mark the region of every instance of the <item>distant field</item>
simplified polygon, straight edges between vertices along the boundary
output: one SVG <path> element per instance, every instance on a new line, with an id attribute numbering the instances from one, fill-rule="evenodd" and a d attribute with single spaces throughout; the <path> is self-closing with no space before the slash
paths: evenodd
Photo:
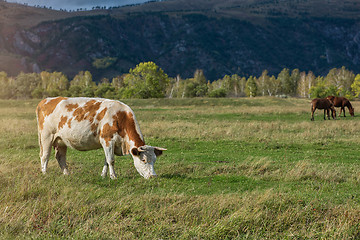
<path id="1" fill-rule="evenodd" d="M 335 121 L 322 120 L 322 111 L 317 111 L 314 122 L 310 122 L 310 101 L 301 99 L 258 98 L 242 98 L 238 99 L 178 99 L 124 100 L 134 110 L 147 144 L 168 148 L 155 164 L 155 170 L 160 177 L 146 181 L 136 171 L 129 156 L 116 158 L 115 169 L 118 175 L 118 180 L 102 179 L 100 175 L 104 158 L 102 150 L 86 152 L 68 151 L 69 176 L 63 176 L 53 155 L 50 161 L 47 174 L 43 175 L 40 170 L 35 112 L 38 101 L 0 101 L 0 239 L 235 239 L 360 239 L 360 109 L 360 102 L 354 101 L 355 117 L 342 117 Z"/>

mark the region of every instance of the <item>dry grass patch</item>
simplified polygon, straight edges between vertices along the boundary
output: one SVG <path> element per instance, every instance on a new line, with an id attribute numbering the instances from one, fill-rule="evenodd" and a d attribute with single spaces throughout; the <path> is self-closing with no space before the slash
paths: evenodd
<path id="1" fill-rule="evenodd" d="M 33 134 L 38 131 L 37 130 L 37 124 L 35 119 L 31 120 L 32 119 L 5 118 L 1 119 L 0 128 L 0 133 L 7 134 L 13 134 L 11 135 L 20 134 Z"/>

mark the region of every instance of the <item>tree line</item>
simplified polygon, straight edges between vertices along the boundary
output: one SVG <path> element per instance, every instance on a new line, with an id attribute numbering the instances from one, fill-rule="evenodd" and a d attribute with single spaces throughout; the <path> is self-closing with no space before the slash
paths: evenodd
<path id="1" fill-rule="evenodd" d="M 97 85 L 89 71 L 81 71 L 70 81 L 67 76 L 61 72 L 21 73 L 14 77 L 8 76 L 6 72 L 0 72 L 0 99 L 19 99 L 40 98 L 56 96 L 72 96 L 99 97 L 116 99 L 137 98 L 166 98 L 219 97 L 243 97 L 270 96 L 314 98 L 319 97 L 325 97 L 329 95 L 344 96 L 351 99 L 360 95 L 360 74 L 355 74 L 344 67 L 331 69 L 326 76 L 317 76 L 312 72 L 302 72 L 298 69 L 291 70 L 284 68 L 277 76 L 269 74 L 265 69 L 259 77 L 252 76 L 244 77 L 236 74 L 226 75 L 222 78 L 211 82 L 207 80 L 202 70 L 196 70 L 192 78 L 182 79 L 179 75 L 174 78 L 169 77 L 164 71 L 153 62 L 142 62 L 125 74 L 110 79 L 104 78 Z"/>

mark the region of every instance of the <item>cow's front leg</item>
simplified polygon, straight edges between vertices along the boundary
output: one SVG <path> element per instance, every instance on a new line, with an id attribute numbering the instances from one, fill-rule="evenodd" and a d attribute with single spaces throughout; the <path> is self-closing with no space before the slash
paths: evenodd
<path id="1" fill-rule="evenodd" d="M 105 153 L 106 162 L 108 166 L 109 170 L 111 180 L 112 179 L 116 179 L 116 175 L 114 169 L 114 143 L 110 142 L 107 142 L 103 144 L 103 148 Z M 105 169 L 105 166 L 104 166 L 102 174 L 104 173 L 104 169 L 107 173 L 107 169 Z"/>
<path id="2" fill-rule="evenodd" d="M 106 160 L 106 156 L 104 160 L 104 165 L 101 175 L 104 179 L 105 178 L 107 174 L 109 165 L 108 164 Z"/>

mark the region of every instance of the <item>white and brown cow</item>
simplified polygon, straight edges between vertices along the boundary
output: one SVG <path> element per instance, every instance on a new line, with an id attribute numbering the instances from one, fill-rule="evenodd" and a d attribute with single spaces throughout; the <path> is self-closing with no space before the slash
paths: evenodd
<path id="1" fill-rule="evenodd" d="M 46 98 L 39 103 L 36 110 L 42 172 L 45 174 L 52 146 L 54 147 L 56 158 L 64 174 L 68 174 L 66 159 L 67 146 L 77 150 L 84 151 L 103 148 L 105 153 L 105 164 L 101 175 L 105 177 L 109 168 L 111 179 L 117 178 L 114 171 L 114 154 L 119 156 L 130 154 L 133 158 L 135 166 L 140 175 L 147 179 L 156 175 L 154 169 L 154 165 L 157 156 L 161 155 L 165 149 L 157 147 L 147 146 L 145 142 L 134 114 L 130 107 L 119 101 L 97 98 L 72 98 L 58 97 L 54 98 Z"/>

